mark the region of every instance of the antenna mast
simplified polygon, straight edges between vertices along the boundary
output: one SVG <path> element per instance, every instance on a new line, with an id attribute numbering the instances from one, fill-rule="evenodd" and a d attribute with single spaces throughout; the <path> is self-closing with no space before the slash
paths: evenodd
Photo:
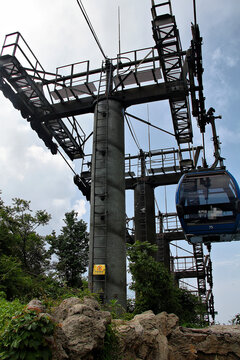
<path id="1" fill-rule="evenodd" d="M 194 18 L 194 25 L 198 24 L 197 23 L 196 10 L 196 0 L 193 0 L 193 4 Z"/>
<path id="2" fill-rule="evenodd" d="M 121 36 L 120 29 L 121 31 L 120 26 L 120 6 L 118 6 L 118 36 L 119 50 L 119 54 L 121 54 Z"/>

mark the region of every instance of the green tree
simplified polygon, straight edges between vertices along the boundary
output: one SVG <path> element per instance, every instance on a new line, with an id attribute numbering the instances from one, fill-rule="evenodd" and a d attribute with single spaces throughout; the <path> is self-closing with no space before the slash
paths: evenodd
<path id="1" fill-rule="evenodd" d="M 11 256 L 7 256 L 3 254 L 0 257 L 0 291 L 3 291 L 6 295 L 7 299 L 12 299 L 18 297 L 22 297 L 27 294 L 32 293 L 33 282 L 31 277 L 23 271 L 21 264 L 17 259 Z"/>
<path id="2" fill-rule="evenodd" d="M 14 237 L 12 233 L 9 228 L 9 221 L 8 214 L 6 210 L 6 208 L 1 198 L 0 199 L 0 255 L 4 254 L 8 256 L 9 256 L 13 253 L 14 241 Z"/>
<path id="3" fill-rule="evenodd" d="M 136 294 L 135 311 L 139 313 L 147 310 L 151 310 L 155 313 L 158 313 L 162 311 L 173 312 L 177 310 L 179 306 L 176 296 L 176 290 L 173 279 L 167 269 L 160 263 L 154 260 L 155 259 L 151 256 L 157 247 L 147 242 L 136 241 L 133 245 L 129 245 L 128 249 L 129 269 L 132 275 L 133 282 L 131 288 Z"/>
<path id="4" fill-rule="evenodd" d="M 135 306 L 135 312 L 140 313 L 147 310 L 151 310 L 156 314 L 165 311 L 169 313 L 174 313 L 179 316 L 181 323 L 198 323 L 198 299 L 185 290 L 178 288 L 175 284 L 173 277 L 165 267 L 151 256 L 157 249 L 157 247 L 147 242 L 141 242 L 137 241 L 132 245 L 128 245 L 128 249 L 129 269 L 132 275 L 133 283 L 132 281 L 131 289 L 135 291 L 136 295 Z"/>
<path id="5" fill-rule="evenodd" d="M 13 206 L 2 206 L 1 223 L 2 232 L 7 228 L 7 239 L 2 242 L 6 243 L 6 240 L 11 239 L 12 244 L 11 249 L 11 255 L 19 259 L 25 271 L 33 275 L 39 275 L 44 273 L 49 264 L 49 256 L 45 246 L 45 238 L 37 233 L 36 230 L 39 226 L 47 225 L 52 216 L 44 210 L 37 210 L 34 215 L 30 207 L 30 201 L 26 201 L 15 197 L 13 200 Z"/>
<path id="6" fill-rule="evenodd" d="M 39 235 L 36 231 L 39 226 L 47 224 L 51 217 L 46 211 L 37 210 L 34 214 L 30 208 L 30 201 L 18 199 L 13 199 L 13 204 L 10 206 L 6 206 L 0 197 L 0 291 L 5 291 L 8 300 L 16 297 L 27 298 L 30 296 L 35 296 L 39 294 L 38 289 L 40 289 L 40 280 L 46 277 L 44 272 L 48 269 L 50 262 L 50 256 L 45 247 L 45 238 Z"/>
<path id="7" fill-rule="evenodd" d="M 65 282 L 70 287 L 82 287 L 82 275 L 86 270 L 88 263 L 89 239 L 87 229 L 87 224 L 82 219 L 78 220 L 76 211 L 72 211 L 65 214 L 64 222 L 65 226 L 62 227 L 60 236 L 58 236 L 54 233 L 46 239 L 50 245 L 50 253 L 57 256 L 57 261 L 54 266 L 56 272 L 59 279 Z"/>

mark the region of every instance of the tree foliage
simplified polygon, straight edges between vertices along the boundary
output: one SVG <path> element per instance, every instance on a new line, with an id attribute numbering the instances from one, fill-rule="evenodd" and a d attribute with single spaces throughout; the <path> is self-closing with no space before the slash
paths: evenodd
<path id="1" fill-rule="evenodd" d="M 59 297 L 72 293 L 71 287 L 77 288 L 83 285 L 81 278 L 86 269 L 88 262 L 88 234 L 86 230 L 87 225 L 81 220 L 77 220 L 77 215 L 74 211 L 65 214 L 65 225 L 61 230 L 61 234 L 57 236 L 54 232 L 50 235 L 46 236 L 41 236 L 38 232 L 41 227 L 47 225 L 52 216 L 44 210 L 31 211 L 30 201 L 28 201 L 16 198 L 12 200 L 12 205 L 6 206 L 0 196 L 0 291 L 4 292 L 8 300 L 16 298 L 21 298 L 24 302 L 33 297 L 43 298 L 44 297 Z M 56 276 L 54 277 L 50 271 L 51 267 L 50 259 L 53 254 L 57 260 L 55 263 Z M 48 241 L 50 245 L 50 250 L 46 247 Z"/>
<path id="2" fill-rule="evenodd" d="M 39 281 L 39 277 L 44 275 L 49 266 L 50 256 L 47 251 L 45 245 L 46 245 L 45 238 L 37 233 L 37 227 L 47 225 L 51 217 L 45 210 L 38 210 L 34 214 L 30 207 L 30 201 L 26 201 L 21 199 L 14 198 L 11 206 L 6 206 L 1 198 L 0 201 L 0 291 L 4 291 L 8 299 L 19 297 L 23 297 L 29 294 L 33 295 L 34 291 L 38 288 Z"/>
<path id="3" fill-rule="evenodd" d="M 177 287 L 172 276 L 164 266 L 164 265 L 156 261 L 151 255 L 158 249 L 153 245 L 147 242 L 142 242 L 136 241 L 135 244 L 128 246 L 129 269 L 132 275 L 133 281 L 130 288 L 135 291 L 136 295 L 135 306 L 135 312 L 140 313 L 147 310 L 151 310 L 156 314 L 165 311 L 169 313 L 174 313 L 179 316 L 182 323 L 185 322 L 191 323 L 198 322 L 197 298 L 193 296 L 188 292 Z"/>
<path id="4" fill-rule="evenodd" d="M 142 242 L 136 241 L 134 245 L 129 246 L 128 251 L 129 263 L 129 267 L 133 280 L 131 287 L 136 293 L 136 311 L 139 312 L 145 311 L 151 309 L 154 313 L 158 313 L 162 311 L 173 312 L 177 305 L 176 303 L 175 288 L 172 277 L 164 266 L 160 263 L 154 260 L 154 259 L 150 254 L 157 248 L 147 242 Z"/>
<path id="5" fill-rule="evenodd" d="M 36 311 L 32 310 L 24 309 L 16 315 L 10 320 L 1 334 L 0 343 L 0 356 L 2 360 L 16 360 L 20 359 L 31 360 L 50 360 L 52 357 L 52 353 L 47 340 L 50 336 L 53 336 L 55 325 L 52 319 L 46 314 L 39 315 Z"/>
<path id="6" fill-rule="evenodd" d="M 10 299 L 23 296 L 28 293 L 32 293 L 33 281 L 32 277 L 24 272 L 20 261 L 12 256 L 0 255 L 0 291 L 3 291 L 6 295 L 8 299 Z"/>
<path id="7" fill-rule="evenodd" d="M 37 210 L 34 215 L 30 207 L 30 201 L 26 201 L 21 199 L 15 198 L 12 206 L 5 206 L 2 202 L 0 217 L 0 232 L 3 236 L 1 239 L 1 251 L 7 255 L 11 255 L 17 258 L 20 262 L 25 271 L 33 275 L 38 275 L 44 273 L 49 262 L 49 257 L 47 251 L 44 246 L 46 240 L 35 231 L 40 226 L 47 225 L 51 217 L 45 210 Z"/>
<path id="8" fill-rule="evenodd" d="M 72 211 L 65 214 L 64 222 L 65 226 L 62 227 L 60 235 L 58 236 L 54 233 L 46 239 L 50 245 L 50 250 L 51 254 L 55 254 L 57 257 L 57 261 L 55 265 L 55 268 L 58 278 L 65 282 L 69 287 L 82 287 L 82 275 L 86 270 L 88 264 L 89 236 L 87 232 L 87 224 L 82 219 L 78 220 L 76 211 Z"/>
<path id="9" fill-rule="evenodd" d="M 236 314 L 232 320 L 231 319 L 231 324 L 234 325 L 240 325 L 240 313 Z"/>

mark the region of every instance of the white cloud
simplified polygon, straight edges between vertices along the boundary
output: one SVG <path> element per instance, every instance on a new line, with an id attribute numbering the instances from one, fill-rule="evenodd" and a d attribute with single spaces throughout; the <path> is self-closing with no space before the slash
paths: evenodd
<path id="1" fill-rule="evenodd" d="M 217 61 L 221 60 L 222 56 L 222 51 L 219 47 L 215 49 L 212 55 L 212 57 L 213 61 Z"/>
<path id="2" fill-rule="evenodd" d="M 239 256 L 239 254 L 236 258 L 236 255 L 234 258 L 228 259 L 215 260 L 215 268 L 224 272 L 223 268 L 231 268 L 233 270 L 234 267 L 235 269 L 240 267 Z"/>
<path id="3" fill-rule="evenodd" d="M 52 200 L 52 203 L 55 208 L 64 208 L 66 209 L 69 205 L 68 200 L 63 198 L 56 198 Z"/>
<path id="4" fill-rule="evenodd" d="M 73 204 L 73 209 L 78 213 L 78 217 L 81 218 L 85 213 L 86 215 L 86 201 L 82 199 L 78 200 L 76 200 L 74 206 Z"/>
<path id="5" fill-rule="evenodd" d="M 235 57 L 226 56 L 226 65 L 227 65 L 232 68 L 238 65 L 239 61 L 239 56 Z"/>
<path id="6" fill-rule="evenodd" d="M 231 56 L 226 53 L 223 48 L 217 47 L 213 52 L 211 56 L 214 64 L 214 66 L 226 66 L 232 68 L 236 66 L 239 62 L 239 54 L 237 53 L 236 55 L 235 50 L 236 49 L 232 49 L 232 53 Z M 217 68 L 216 71 L 219 71 L 219 68 Z"/>
<path id="7" fill-rule="evenodd" d="M 54 167 L 58 168 L 58 170 L 62 170 L 65 169 L 66 165 L 64 161 L 59 155 L 53 156 L 49 150 L 48 149 L 38 145 L 30 145 L 26 150 L 26 158 L 27 160 L 32 162 L 33 161 L 39 164 L 48 166 L 52 166 L 54 161 Z"/>
<path id="8" fill-rule="evenodd" d="M 6 163 L 8 159 L 8 149 L 5 147 L 1 146 L 0 149 L 0 161 L 2 164 L 6 164 Z"/>
<path id="9" fill-rule="evenodd" d="M 234 144 L 239 144 L 240 140 L 240 129 L 236 128 L 235 131 L 224 126 L 219 126 L 219 128 L 218 130 L 221 141 L 224 145 L 224 146 Z"/>

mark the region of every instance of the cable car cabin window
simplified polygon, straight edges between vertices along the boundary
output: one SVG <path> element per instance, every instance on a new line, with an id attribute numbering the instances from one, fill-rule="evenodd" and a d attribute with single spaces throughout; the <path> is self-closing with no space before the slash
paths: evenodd
<path id="1" fill-rule="evenodd" d="M 235 203 L 237 196 L 235 186 L 231 178 L 225 174 L 218 175 L 212 174 L 208 176 L 204 175 L 197 175 L 194 177 L 186 177 L 183 181 L 179 196 L 179 203 L 184 209 L 184 213 L 183 218 L 187 225 L 200 224 L 209 224 L 219 222 L 227 223 L 235 221 L 236 214 Z"/>

